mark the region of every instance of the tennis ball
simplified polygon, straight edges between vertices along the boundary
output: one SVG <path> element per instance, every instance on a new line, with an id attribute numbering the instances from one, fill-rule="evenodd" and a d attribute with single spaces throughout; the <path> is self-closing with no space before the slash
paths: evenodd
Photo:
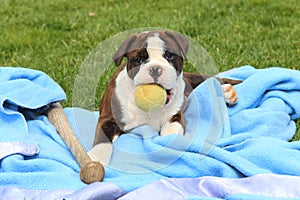
<path id="1" fill-rule="evenodd" d="M 147 112 L 151 110 L 156 110 L 162 107 L 165 103 L 167 99 L 167 94 L 165 89 L 160 86 L 156 84 L 145 84 L 137 87 L 134 94 L 134 100 L 136 105 L 142 110 L 146 112 Z"/>

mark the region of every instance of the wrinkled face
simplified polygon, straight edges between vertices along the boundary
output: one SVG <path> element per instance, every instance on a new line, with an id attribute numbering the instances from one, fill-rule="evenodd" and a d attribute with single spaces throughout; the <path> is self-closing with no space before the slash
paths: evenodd
<path id="1" fill-rule="evenodd" d="M 176 86 L 179 76 L 182 80 L 183 62 L 183 56 L 187 54 L 188 44 L 186 39 L 184 36 L 168 31 L 157 31 L 155 32 L 146 32 L 139 34 L 133 35 L 126 40 L 124 42 L 114 56 L 115 64 L 120 65 L 123 57 L 127 57 L 126 68 L 128 75 L 133 82 L 133 84 L 137 86 L 142 84 L 155 83 L 160 85 L 166 89 L 167 93 L 172 93 L 172 91 Z"/>
<path id="2" fill-rule="evenodd" d="M 134 84 L 138 85 L 148 83 L 156 83 L 162 86 L 166 89 L 171 89 L 176 83 L 177 77 L 182 73 L 183 63 L 183 59 L 181 56 L 181 52 L 177 45 L 173 41 L 168 38 L 163 39 L 158 33 L 148 36 L 141 49 L 137 49 L 127 53 L 127 64 L 126 66 L 129 77 L 134 80 Z"/>

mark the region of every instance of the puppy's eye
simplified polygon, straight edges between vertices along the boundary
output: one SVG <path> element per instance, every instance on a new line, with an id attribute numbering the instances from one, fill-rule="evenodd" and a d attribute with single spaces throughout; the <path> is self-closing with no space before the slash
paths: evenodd
<path id="1" fill-rule="evenodd" d="M 138 57 L 134 58 L 133 62 L 135 65 L 139 65 L 143 63 L 143 59 L 141 57 Z"/>
<path id="2" fill-rule="evenodd" d="M 166 60 L 171 60 L 175 58 L 175 54 L 168 51 L 166 51 L 164 56 Z"/>

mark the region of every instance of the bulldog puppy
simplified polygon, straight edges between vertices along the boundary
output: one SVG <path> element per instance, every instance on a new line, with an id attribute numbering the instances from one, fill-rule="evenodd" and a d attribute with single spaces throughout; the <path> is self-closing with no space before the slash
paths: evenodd
<path id="1" fill-rule="evenodd" d="M 184 59 L 186 59 L 189 45 L 187 40 L 183 35 L 169 31 L 152 31 L 132 35 L 124 41 L 114 55 L 113 59 L 115 63 L 119 68 L 110 81 L 104 94 L 100 104 L 100 116 L 97 124 L 94 142 L 94 147 L 90 154 L 95 160 L 104 160 L 98 158 L 103 153 L 97 146 L 100 144 L 111 143 L 121 134 L 129 132 L 132 129 L 141 125 L 148 125 L 163 136 L 171 134 L 184 134 L 185 130 L 185 120 L 183 114 L 183 110 L 186 98 L 194 88 L 211 76 L 183 72 Z M 138 85 L 154 83 L 160 85 L 166 90 L 167 98 L 163 109 L 146 112 L 138 108 L 133 101 L 133 93 Z M 222 79 L 218 78 L 223 88 L 225 100 L 228 104 L 235 104 L 237 101 L 237 95 L 232 85 L 239 83 L 241 81 L 226 79 Z M 122 61 L 126 56 L 127 60 L 122 65 Z M 109 159 L 109 154 L 106 159 Z"/>

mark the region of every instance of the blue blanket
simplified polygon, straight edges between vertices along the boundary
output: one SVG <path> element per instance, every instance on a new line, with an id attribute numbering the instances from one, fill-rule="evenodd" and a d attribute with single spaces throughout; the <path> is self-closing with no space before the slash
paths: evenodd
<path id="1" fill-rule="evenodd" d="M 115 142 L 111 163 L 106 169 L 105 181 L 114 182 L 127 192 L 158 179 L 170 177 L 187 177 L 212 176 L 237 178 L 251 176 L 257 174 L 264 174 L 273 173 L 300 176 L 300 142 L 288 142 L 293 136 L 296 128 L 293 119 L 299 118 L 300 110 L 300 72 L 281 68 L 273 68 L 258 70 L 247 66 L 220 75 L 245 81 L 235 87 L 239 96 L 239 101 L 236 106 L 227 108 L 224 101 L 220 84 L 214 79 L 209 79 L 194 90 L 189 99 L 185 115 L 187 123 L 187 131 L 184 136 L 176 134 L 162 137 L 146 126 L 137 128 L 129 134 L 123 135 Z"/>
<path id="2" fill-rule="evenodd" d="M 300 72 L 281 68 L 255 69 L 249 66 L 244 66 L 219 75 L 245 81 L 235 87 L 239 96 L 239 103 L 232 108 L 225 105 L 220 84 L 214 79 L 209 79 L 194 90 L 189 99 L 185 114 L 187 121 L 187 131 L 184 136 L 176 134 L 162 137 L 147 126 L 142 126 L 135 129 L 129 134 L 123 135 L 115 142 L 113 155 L 110 165 L 105 168 L 106 172 L 104 182 L 93 184 L 87 187 L 79 180 L 79 167 L 68 149 L 46 117 L 42 116 L 36 117 L 35 113 L 45 109 L 49 103 L 65 99 L 65 95 L 61 88 L 46 75 L 40 71 L 18 68 L 0 68 L 0 118 L 1 122 L 0 129 L 0 192 L 7 194 L 11 191 L 20 191 L 15 188 L 35 189 L 33 191 L 21 190 L 21 194 L 27 196 L 35 196 L 37 192 L 50 195 L 67 197 L 71 199 L 89 194 L 99 197 L 109 197 L 116 198 L 154 181 L 169 178 L 197 178 L 203 176 L 216 176 L 230 178 L 240 178 L 252 176 L 258 174 L 282 174 L 294 176 L 300 176 L 300 142 L 288 142 L 294 135 L 296 128 L 294 120 L 300 117 Z M 87 150 L 89 149 L 94 136 L 93 130 L 83 137 L 77 129 L 82 118 L 91 117 L 84 126 L 95 126 L 97 113 L 85 111 L 75 117 L 70 110 L 65 110 L 76 132 Z M 289 186 L 282 184 L 283 189 Z M 197 199 L 197 195 L 190 198 Z M 247 198 L 244 193 L 242 198 Z M 260 185 L 266 188 L 270 186 Z"/>
<path id="3" fill-rule="evenodd" d="M 61 101 L 66 98 L 65 94 L 58 84 L 56 83 L 45 74 L 39 71 L 21 68 L 1 67 L 0 70 L 0 156 L 0 186 L 15 186 L 32 189 L 59 189 L 64 188 L 79 189 L 85 186 L 80 180 L 78 175 L 79 167 L 66 146 L 54 128 L 45 116 L 35 117 L 35 114 L 47 109 L 48 105 L 52 102 Z"/>

